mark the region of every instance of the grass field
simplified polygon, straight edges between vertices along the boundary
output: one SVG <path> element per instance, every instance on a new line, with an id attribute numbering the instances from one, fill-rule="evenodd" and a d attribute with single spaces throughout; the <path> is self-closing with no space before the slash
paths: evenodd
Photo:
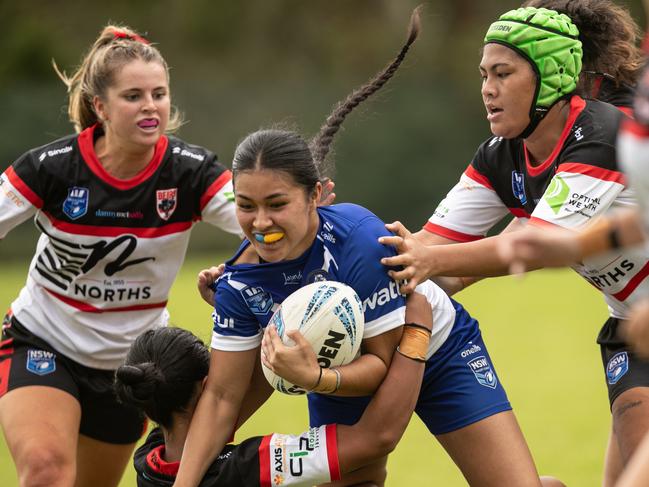
<path id="1" fill-rule="evenodd" d="M 604 452 L 609 426 L 609 414 L 602 369 L 595 337 L 606 316 L 606 308 L 594 290 L 570 271 L 538 271 L 523 279 L 501 278 L 481 283 L 456 296 L 480 321 L 482 331 L 501 380 L 504 384 L 541 473 L 557 476 L 571 487 L 599 485 Z M 466 485 L 458 470 L 418 419 L 414 417 L 402 442 L 390 458 L 388 486 L 438 486 L 449 487 Z M 192 258 L 187 261 L 172 291 L 170 309 L 174 324 L 189 328 L 208 342 L 211 331 L 210 308 L 200 300 L 195 290 L 195 277 L 198 270 L 220 259 Z M 273 431 L 297 433 L 308 425 L 305 398 L 282 397 L 276 393 L 258 414 L 239 431 L 236 440 Z M 2 262 L 2 290 L 0 294 L 0 307 L 7 307 L 24 282 L 27 263 Z M 3 438 L 0 442 L 0 487 L 17 485 L 14 468 Z M 129 469 L 120 487 L 135 487 L 134 473 Z"/>

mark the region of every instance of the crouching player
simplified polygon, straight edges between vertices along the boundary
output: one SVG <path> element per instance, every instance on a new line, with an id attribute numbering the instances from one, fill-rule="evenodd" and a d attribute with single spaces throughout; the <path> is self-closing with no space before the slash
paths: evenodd
<path id="1" fill-rule="evenodd" d="M 418 398 L 432 326 L 431 308 L 424 296 L 415 293 L 408 299 L 404 332 L 386 377 L 359 421 L 351 426 L 331 424 L 309 429 L 298 436 L 275 434 L 250 438 L 237 445 L 228 444 L 208 469 L 200 485 L 214 487 L 237 486 L 310 485 L 339 480 L 342 473 L 350 472 L 383 457 L 393 450 L 404 432 Z M 171 486 L 174 482 L 190 422 L 208 373 L 210 355 L 206 346 L 189 331 L 178 328 L 162 328 L 148 331 L 137 338 L 130 349 L 125 362 L 116 372 L 115 388 L 121 401 L 139 408 L 158 425 L 135 453 L 134 460 L 139 487 Z M 284 345 L 270 326 L 264 339 L 265 350 L 279 350 Z M 298 331 L 290 331 L 289 335 L 301 348 L 310 346 Z"/>

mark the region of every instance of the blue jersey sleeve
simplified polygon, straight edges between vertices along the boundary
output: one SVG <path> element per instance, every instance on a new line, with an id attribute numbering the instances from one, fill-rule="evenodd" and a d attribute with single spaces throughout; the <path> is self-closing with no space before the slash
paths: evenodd
<path id="1" fill-rule="evenodd" d="M 253 349 L 260 345 L 262 337 L 261 325 L 247 305 L 236 286 L 236 282 L 231 283 L 226 279 L 221 279 L 216 283 L 215 304 L 213 315 L 214 324 L 211 343 L 211 348 L 227 351 L 241 351 Z"/>
<path id="2" fill-rule="evenodd" d="M 402 325 L 405 318 L 405 297 L 398 293 L 398 286 L 387 274 L 388 268 L 380 262 L 381 258 L 394 255 L 394 248 L 377 243 L 379 237 L 389 235 L 383 222 L 376 217 L 372 216 L 364 219 L 353 229 L 345 244 L 343 253 L 344 257 L 339 268 L 341 281 L 351 286 L 358 294 L 363 304 L 365 323 L 364 338 L 369 338 L 380 334 Z"/>

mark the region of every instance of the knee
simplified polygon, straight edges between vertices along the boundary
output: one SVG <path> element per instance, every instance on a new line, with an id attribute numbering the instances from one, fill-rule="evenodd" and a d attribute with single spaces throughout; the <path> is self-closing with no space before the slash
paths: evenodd
<path id="1" fill-rule="evenodd" d="M 70 486 L 74 484 L 75 476 L 75 466 L 73 458 L 70 454 L 67 454 L 59 449 L 50 447 L 46 445 L 38 445 L 32 448 L 26 447 L 23 454 L 23 461 L 19 461 L 18 473 L 21 487 Z"/>

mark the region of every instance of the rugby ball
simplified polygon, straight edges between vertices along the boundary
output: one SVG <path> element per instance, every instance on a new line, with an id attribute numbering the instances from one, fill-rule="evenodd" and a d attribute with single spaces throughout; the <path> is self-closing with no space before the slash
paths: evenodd
<path id="1" fill-rule="evenodd" d="M 362 304 L 359 297 L 353 289 L 345 284 L 333 281 L 319 281 L 300 288 L 287 297 L 269 320 L 268 325 L 275 325 L 282 341 L 287 345 L 295 344 L 285 333 L 290 330 L 298 330 L 312 346 L 320 365 L 325 368 L 343 365 L 352 361 L 359 351 L 364 329 L 364 318 Z M 305 394 L 306 390 L 280 377 L 261 363 L 264 375 L 273 388 L 285 394 L 294 395 Z"/>

